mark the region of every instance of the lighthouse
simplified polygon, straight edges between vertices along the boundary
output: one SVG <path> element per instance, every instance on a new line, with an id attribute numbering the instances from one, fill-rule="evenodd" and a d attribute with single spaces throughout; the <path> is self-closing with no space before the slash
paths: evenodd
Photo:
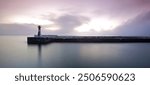
<path id="1" fill-rule="evenodd" d="M 38 29 L 38 34 L 36 35 L 41 36 L 41 26 L 39 24 Z"/>

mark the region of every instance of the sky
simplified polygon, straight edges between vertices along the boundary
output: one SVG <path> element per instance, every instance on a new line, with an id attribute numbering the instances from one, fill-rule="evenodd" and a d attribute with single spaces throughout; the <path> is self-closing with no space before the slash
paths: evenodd
<path id="1" fill-rule="evenodd" d="M 42 34 L 48 34 L 69 35 L 124 35 L 131 36 L 129 35 L 137 36 L 141 35 L 140 36 L 144 35 L 145 36 L 149 36 L 150 34 L 150 0 L 0 0 L 0 35 L 33 35 L 37 33 L 37 26 L 40 25 L 42 26 Z"/>

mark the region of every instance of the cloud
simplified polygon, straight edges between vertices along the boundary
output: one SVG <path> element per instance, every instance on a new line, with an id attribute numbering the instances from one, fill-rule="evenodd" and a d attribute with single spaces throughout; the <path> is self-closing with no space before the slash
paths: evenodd
<path id="1" fill-rule="evenodd" d="M 135 31 L 136 30 L 142 30 L 136 32 L 139 33 L 144 32 L 148 30 L 149 25 L 147 24 L 149 20 L 148 19 L 144 19 L 144 17 L 148 17 L 148 11 L 150 11 L 150 0 L 0 0 L 0 34 L 22 34 L 28 34 L 35 33 L 34 25 L 25 24 L 13 24 L 12 20 L 10 24 L 9 20 L 9 19 L 15 16 L 25 16 L 35 18 L 35 20 L 40 19 L 38 18 L 45 20 L 53 21 L 55 27 L 56 25 L 61 28 L 59 29 L 61 30 L 53 31 L 43 30 L 44 33 L 57 34 L 66 34 L 74 32 L 74 28 L 78 27 L 86 23 L 95 18 L 100 17 L 107 17 L 113 20 L 116 20 L 121 22 L 125 22 L 127 23 L 122 23 L 122 26 L 118 27 L 113 31 L 107 31 L 98 33 L 94 31 L 89 32 L 91 33 L 99 35 L 104 34 L 131 34 L 132 32 L 131 30 Z M 15 32 L 15 30 L 20 30 L 19 32 Z M 3 23 L 5 22 L 9 22 L 9 23 L 5 24 Z M 139 17 L 143 18 L 140 21 Z M 139 28 L 141 27 L 142 29 Z"/>
<path id="2" fill-rule="evenodd" d="M 77 15 L 70 15 L 66 14 L 66 15 L 61 16 L 56 19 L 55 22 L 60 28 L 60 30 L 59 31 L 64 34 L 65 32 L 67 34 L 74 31 L 74 27 L 75 28 L 81 25 L 89 20 L 88 17 L 85 17 Z"/>
<path id="3" fill-rule="evenodd" d="M 46 14 L 50 12 L 54 12 L 57 15 L 64 13 L 73 13 L 86 15 L 94 17 L 95 16 L 105 15 L 113 17 L 118 17 L 122 16 L 122 18 L 125 17 L 129 16 L 133 15 L 132 16 L 138 12 L 142 11 L 149 10 L 150 5 L 150 1 L 148 0 L 20 0 L 1 0 L 0 3 L 0 10 L 1 14 L 0 15 L 10 15 L 8 16 L 15 15 L 25 15 L 38 16 L 44 14 Z M 69 4 L 72 3 L 74 4 Z"/>
<path id="4" fill-rule="evenodd" d="M 142 14 L 136 17 L 132 20 L 127 22 L 123 25 L 119 27 L 114 31 L 117 31 L 113 34 L 124 35 L 139 36 L 150 36 L 150 12 L 149 12 Z"/>

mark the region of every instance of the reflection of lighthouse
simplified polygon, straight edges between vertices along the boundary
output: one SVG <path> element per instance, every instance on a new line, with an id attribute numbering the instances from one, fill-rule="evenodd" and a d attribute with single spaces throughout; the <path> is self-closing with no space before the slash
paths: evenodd
<path id="1" fill-rule="evenodd" d="M 38 36 L 41 36 L 41 26 L 39 24 L 38 29 Z"/>

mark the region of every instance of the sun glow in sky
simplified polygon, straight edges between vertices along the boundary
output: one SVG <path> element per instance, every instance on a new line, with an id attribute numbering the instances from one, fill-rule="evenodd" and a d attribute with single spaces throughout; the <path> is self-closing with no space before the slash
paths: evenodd
<path id="1" fill-rule="evenodd" d="M 60 27 L 54 24 L 48 26 L 44 26 L 45 29 L 51 31 L 56 31 L 60 29 Z"/>
<path id="2" fill-rule="evenodd" d="M 101 17 L 102 18 L 95 18 L 88 22 L 74 29 L 79 32 L 87 32 L 92 31 L 92 30 L 97 32 L 104 31 L 110 31 L 114 29 L 118 26 L 120 25 L 120 21 L 119 23 L 118 21 L 105 18 Z"/>

